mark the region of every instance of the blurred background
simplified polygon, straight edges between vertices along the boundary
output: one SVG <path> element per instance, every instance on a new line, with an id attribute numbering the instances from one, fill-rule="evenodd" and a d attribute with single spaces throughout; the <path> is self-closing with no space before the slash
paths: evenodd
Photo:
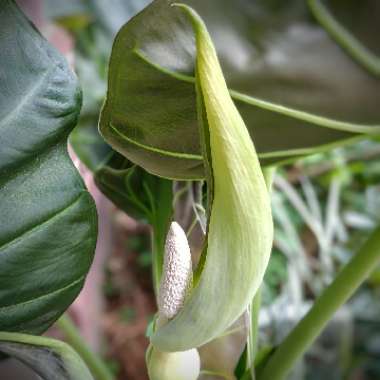
<path id="1" fill-rule="evenodd" d="M 79 78 L 83 91 L 83 106 L 79 124 L 71 137 L 71 143 L 81 158 L 73 157 L 97 203 L 100 220 L 99 237 L 96 258 L 84 290 L 70 310 L 70 314 L 91 347 L 102 354 L 118 380 L 146 380 L 145 351 L 148 345 L 146 331 L 156 309 L 151 276 L 151 257 L 150 228 L 147 223 L 135 220 L 112 205 L 97 189 L 92 179 L 93 152 L 85 146 L 99 144 L 99 153 L 105 148 L 97 133 L 98 116 L 106 93 L 107 66 L 113 39 L 120 27 L 150 2 L 146 0 L 81 0 L 22 0 L 18 2 L 48 40 L 66 56 Z M 262 307 L 259 320 L 259 353 L 269 349 L 281 341 L 308 309 L 313 301 L 360 246 L 380 219 L 380 143 L 375 140 L 368 140 L 322 154 L 314 155 L 279 169 L 275 177 L 272 198 L 275 227 L 274 247 L 262 290 Z M 306 356 L 293 371 L 289 379 L 326 379 L 373 380 L 380 379 L 380 267 L 339 312 Z M 221 344 L 205 348 L 201 359 L 213 363 L 225 357 L 231 368 L 235 367 L 244 349 L 244 320 Z M 59 337 L 59 331 L 53 330 L 48 333 Z M 203 379 L 221 378 L 204 374 Z"/>

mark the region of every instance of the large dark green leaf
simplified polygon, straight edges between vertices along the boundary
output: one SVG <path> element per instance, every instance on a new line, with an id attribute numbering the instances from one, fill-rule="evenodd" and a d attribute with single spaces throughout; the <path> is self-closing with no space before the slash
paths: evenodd
<path id="1" fill-rule="evenodd" d="M 4 0 L 0 10 L 0 180 L 0 330 L 37 333 L 45 330 L 72 302 L 82 287 L 95 249 L 97 222 L 95 205 L 67 154 L 67 136 L 76 123 L 81 103 L 81 95 L 76 79 L 64 59 L 42 38 L 12 1 Z"/>
<path id="2" fill-rule="evenodd" d="M 44 380 L 94 380 L 90 372 L 78 354 L 67 344 L 60 341 L 48 338 L 15 333 L 6 333 L 0 332 L 0 351 L 16 358 L 32 369 Z"/>
<path id="3" fill-rule="evenodd" d="M 380 93 L 380 81 L 368 72 L 340 47 L 318 23 L 303 0 L 282 1 L 238 0 L 186 0 L 182 1 L 196 9 L 205 21 L 215 43 L 232 96 L 254 140 L 262 164 L 278 163 L 333 146 L 344 141 L 360 138 L 363 134 L 380 132 L 380 115 L 378 104 Z M 115 40 L 110 61 L 108 95 L 100 120 L 100 131 L 112 146 L 135 163 L 156 174 L 171 178 L 203 178 L 203 164 L 199 142 L 195 102 L 194 69 L 195 54 L 194 37 L 189 22 L 177 8 L 171 6 L 172 0 L 155 0 L 121 29 Z M 374 16 L 365 21 L 378 31 L 379 26 Z M 355 8 L 369 6 L 373 1 L 360 2 Z M 365 25 L 361 23 L 356 26 L 361 30 Z M 365 40 L 369 34 L 363 32 Z"/>

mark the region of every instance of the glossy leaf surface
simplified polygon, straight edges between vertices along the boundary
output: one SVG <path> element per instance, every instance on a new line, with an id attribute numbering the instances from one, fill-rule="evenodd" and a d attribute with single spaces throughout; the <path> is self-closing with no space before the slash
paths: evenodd
<path id="1" fill-rule="evenodd" d="M 193 7 L 205 21 L 215 44 L 231 94 L 253 138 L 262 164 L 279 163 L 357 138 L 364 134 L 380 133 L 380 113 L 378 107 L 380 92 L 380 81 L 354 60 L 318 23 L 304 0 L 281 1 L 217 0 L 186 0 L 181 2 Z M 136 164 L 155 174 L 170 178 L 191 179 L 204 177 L 204 173 L 197 122 L 194 65 L 196 54 L 193 31 L 188 20 L 169 0 L 155 0 L 121 29 L 114 42 L 109 70 L 108 96 L 100 120 L 100 131 L 112 146 Z M 379 33 L 376 16 L 369 16 L 364 23 L 358 23 L 354 29 L 367 41 Z M 364 1 L 345 12 L 351 15 L 360 8 L 367 15 L 367 8 L 375 1 Z M 377 30 L 375 34 L 365 33 L 363 29 Z"/>
<path id="2" fill-rule="evenodd" d="M 197 92 L 198 110 L 207 177 L 209 214 L 206 239 L 207 243 L 194 279 L 194 287 L 180 312 L 164 326 L 158 328 L 151 338 L 152 345 L 163 351 L 185 351 L 203 345 L 221 334 L 244 312 L 260 285 L 270 256 L 273 231 L 269 195 L 254 146 L 242 119 L 230 96 L 212 43 L 204 24 L 196 13 L 190 8 L 182 6 L 180 10 L 185 13 L 193 21 L 197 44 Z"/>
<path id="3" fill-rule="evenodd" d="M 0 351 L 14 357 L 22 362 L 33 370 L 44 380 L 93 380 L 92 376 L 80 357 L 72 348 L 65 343 L 57 340 L 44 337 L 40 337 L 23 334 L 13 333 L 6 333 L 0 332 Z"/>
<path id="4" fill-rule="evenodd" d="M 97 219 L 95 206 L 80 177 L 69 158 L 67 150 L 67 137 L 76 123 L 81 103 L 81 94 L 75 77 L 65 60 L 41 36 L 11 0 L 4 0 L 0 10 L 0 181 L 0 330 L 5 331 L 40 333 L 56 320 L 75 298 L 82 287 L 95 249 L 97 229 Z"/>

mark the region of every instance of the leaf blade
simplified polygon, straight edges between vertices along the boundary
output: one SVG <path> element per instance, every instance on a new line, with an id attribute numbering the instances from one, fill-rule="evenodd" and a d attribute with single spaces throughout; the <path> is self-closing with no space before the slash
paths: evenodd
<path id="1" fill-rule="evenodd" d="M 2 91 L 0 95 L 0 205 L 0 330 L 39 333 L 47 329 L 71 303 L 80 291 L 92 260 L 96 242 L 97 219 L 95 206 L 80 177 L 69 158 L 67 150 L 67 137 L 77 120 L 81 104 L 81 93 L 76 79 L 65 60 L 43 39 L 12 1 L 6 0 L 0 10 L 0 43 L 2 50 L 0 61 L 0 80 Z"/>

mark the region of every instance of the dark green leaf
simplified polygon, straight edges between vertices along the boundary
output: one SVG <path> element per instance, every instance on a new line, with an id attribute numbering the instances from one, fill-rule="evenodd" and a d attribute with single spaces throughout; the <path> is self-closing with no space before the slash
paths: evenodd
<path id="1" fill-rule="evenodd" d="M 156 214 L 159 209 L 165 208 L 163 204 L 168 203 L 171 207 L 172 193 L 172 185 L 171 181 L 151 175 L 141 168 L 133 164 L 115 151 L 110 157 L 95 173 L 95 180 L 98 187 L 117 207 L 124 211 L 129 215 L 137 219 L 143 219 L 153 224 L 157 216 Z"/>
<path id="2" fill-rule="evenodd" d="M 378 108 L 378 99 L 380 95 L 380 82 L 348 55 L 319 25 L 303 0 L 293 0 L 285 3 L 279 0 L 269 1 L 185 0 L 203 17 L 215 43 L 232 96 L 254 140 L 262 164 L 278 163 L 334 146 L 343 142 L 357 139 L 368 133 L 380 133 L 380 114 Z M 193 33 L 189 22 L 177 8 L 171 6 L 172 0 L 155 0 L 121 29 L 115 40 L 110 61 L 108 95 L 101 117 L 100 125 L 101 133 L 112 146 L 132 161 L 153 173 L 170 178 L 191 179 L 204 177 L 197 124 L 194 77 L 195 50 Z M 376 29 L 376 18 L 370 17 L 365 22 Z M 358 7 L 368 7 L 369 1 L 359 3 Z"/>
<path id="3" fill-rule="evenodd" d="M 4 333 L 0 332 L 0 351 L 16 358 L 25 364 L 33 370 L 44 380 L 93 380 L 92 376 L 80 357 L 70 346 L 60 341 L 48 338 L 15 333 Z"/>
<path id="4" fill-rule="evenodd" d="M 76 154 L 85 166 L 93 172 L 102 166 L 110 155 L 112 155 L 112 150 L 109 145 L 106 144 L 99 134 L 96 128 L 94 128 L 91 124 L 87 124 L 82 121 L 82 123 L 76 127 L 70 136 L 70 143 Z"/>
<path id="5" fill-rule="evenodd" d="M 0 105 L 0 321 L 0 330 L 38 333 L 43 331 L 59 317 L 75 298 L 83 285 L 95 249 L 97 222 L 95 205 L 67 154 L 67 136 L 76 123 L 81 103 L 81 94 L 75 77 L 65 61 L 38 33 L 12 1 L 4 0 L 0 9 Z"/>

